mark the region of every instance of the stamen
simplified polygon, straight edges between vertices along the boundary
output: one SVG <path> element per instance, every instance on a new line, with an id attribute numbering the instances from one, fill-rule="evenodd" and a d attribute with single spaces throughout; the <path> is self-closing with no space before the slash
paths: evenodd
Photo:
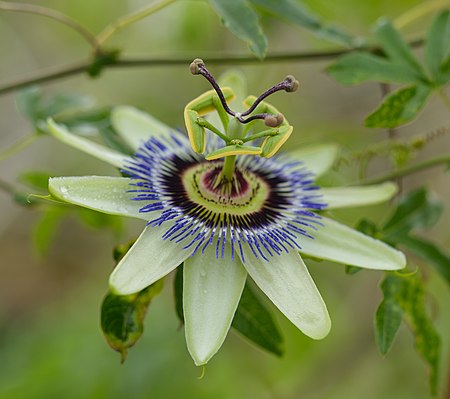
<path id="1" fill-rule="evenodd" d="M 204 64 L 203 60 L 199 59 L 195 59 L 190 65 L 190 70 L 193 75 L 199 74 L 205 77 L 213 87 L 218 95 L 223 107 L 227 113 L 234 117 L 235 113 L 229 108 L 223 93 L 219 86 L 213 77 L 209 72 Z"/>
<path id="2" fill-rule="evenodd" d="M 267 90 L 258 97 L 249 109 L 241 114 L 241 116 L 246 116 L 253 112 L 256 108 L 264 99 L 278 91 L 283 90 L 287 92 L 293 92 L 297 90 L 299 86 L 299 82 L 292 75 L 288 75 L 283 81 L 275 85 Z"/>

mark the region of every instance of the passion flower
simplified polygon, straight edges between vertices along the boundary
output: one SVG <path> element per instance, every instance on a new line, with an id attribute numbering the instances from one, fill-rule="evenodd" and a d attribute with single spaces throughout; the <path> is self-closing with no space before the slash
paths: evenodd
<path id="1" fill-rule="evenodd" d="M 362 188 L 346 188 L 319 191 L 314 182 L 314 174 L 299 160 L 276 153 L 292 132 L 292 127 L 272 106 L 261 101 L 277 90 L 293 91 L 299 84 L 291 75 L 258 98 L 252 97 L 247 112 L 233 112 L 226 102 L 234 93 L 229 89 L 223 91 L 198 59 L 191 66 L 191 71 L 205 76 L 213 84 L 214 90 L 188 104 L 185 115 L 189 138 L 149 116 L 129 107 L 118 107 L 113 111 L 112 122 L 117 131 L 136 150 L 135 157 L 129 157 L 70 133 L 64 126 L 49 120 L 49 128 L 54 136 L 67 143 L 119 167 L 127 177 L 66 177 L 49 179 L 49 192 L 60 200 L 108 213 L 139 218 L 147 221 L 146 228 L 110 276 L 110 286 L 115 293 L 124 295 L 137 292 L 162 278 L 184 262 L 183 300 L 187 346 L 196 365 L 206 364 L 221 346 L 228 332 L 248 275 L 292 323 L 311 338 L 322 339 L 328 334 L 331 324 L 326 307 L 302 259 L 301 254 L 366 268 L 392 270 L 403 268 L 406 262 L 403 254 L 383 243 L 323 216 L 320 211 L 353 203 L 361 205 L 386 199 L 395 192 L 390 185 Z M 217 110 L 225 127 L 223 132 L 204 119 L 205 109 Z M 245 127 L 255 120 L 268 121 L 269 130 L 250 134 Z M 206 137 L 205 127 L 219 138 Z M 254 140 L 260 145 L 248 147 L 245 143 Z"/>

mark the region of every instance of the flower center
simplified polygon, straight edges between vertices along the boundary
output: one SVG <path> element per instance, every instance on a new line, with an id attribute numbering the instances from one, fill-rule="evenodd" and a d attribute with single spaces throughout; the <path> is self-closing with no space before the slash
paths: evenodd
<path id="1" fill-rule="evenodd" d="M 250 171 L 236 168 L 231 181 L 227 181 L 221 178 L 220 174 L 224 162 L 218 161 L 216 162 L 211 162 L 195 164 L 186 170 L 183 174 L 182 179 L 184 187 L 190 199 L 194 202 L 216 213 L 225 213 L 230 212 L 236 214 L 246 214 L 258 211 L 262 209 L 270 193 L 270 189 L 265 181 Z"/>

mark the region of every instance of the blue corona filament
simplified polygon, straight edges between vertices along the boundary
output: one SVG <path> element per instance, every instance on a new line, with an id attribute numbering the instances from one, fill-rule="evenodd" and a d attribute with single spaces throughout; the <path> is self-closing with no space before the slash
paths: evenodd
<path id="1" fill-rule="evenodd" d="M 135 156 L 124 168 L 123 172 L 132 178 L 130 192 L 137 193 L 133 200 L 142 202 L 141 212 L 149 214 L 148 226 L 159 226 L 167 223 L 168 229 L 161 238 L 185 244 L 183 249 L 194 248 L 193 255 L 199 251 L 214 250 L 216 258 L 224 258 L 226 242 L 230 243 L 233 260 L 237 250 L 244 260 L 243 246 L 248 246 L 255 257 L 267 260 L 271 257 L 282 253 L 301 249 L 301 240 L 313 239 L 313 231 L 321 227 L 320 216 L 313 212 L 323 210 L 326 206 L 321 200 L 321 195 L 313 181 L 314 174 L 300 163 L 280 154 L 271 158 L 254 157 L 245 155 L 238 158 L 236 165 L 234 191 L 227 193 L 217 193 L 217 198 L 209 198 L 199 201 L 191 197 L 185 186 L 194 184 L 184 173 L 191 168 L 199 168 L 200 178 L 205 179 L 206 174 L 213 176 L 216 170 L 220 170 L 223 165 L 222 161 L 206 161 L 203 156 L 193 152 L 187 138 L 181 134 L 173 132 L 169 137 L 153 138 L 142 144 Z M 264 190 L 265 199 L 257 209 L 246 209 L 246 204 L 239 203 L 241 187 L 247 187 L 247 196 L 252 200 L 252 189 Z"/>

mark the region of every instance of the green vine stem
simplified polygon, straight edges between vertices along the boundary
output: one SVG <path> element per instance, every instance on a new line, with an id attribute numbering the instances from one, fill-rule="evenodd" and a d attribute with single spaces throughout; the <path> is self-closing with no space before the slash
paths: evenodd
<path id="1" fill-rule="evenodd" d="M 96 40 L 98 41 L 99 45 L 103 45 L 107 40 L 117 32 L 122 29 L 150 15 L 175 2 L 175 0 L 159 0 L 149 6 L 142 9 L 138 11 L 122 17 L 106 27 L 101 33 L 97 35 Z"/>
<path id="2" fill-rule="evenodd" d="M 92 60 L 89 60 L 37 72 L 27 77 L 0 84 L 0 95 L 31 85 L 56 80 L 65 77 L 81 74 L 86 72 L 92 64 Z M 289 62 L 310 62 L 333 59 L 339 56 L 362 49 L 352 49 L 304 52 L 282 53 L 277 53 L 269 54 L 264 60 L 266 64 L 270 63 Z M 112 63 L 103 65 L 103 68 L 147 67 L 166 66 L 184 66 L 191 62 L 194 57 L 189 55 L 188 57 L 160 58 L 162 59 L 148 58 L 133 59 L 129 58 L 119 58 Z M 252 55 L 242 55 L 230 54 L 218 56 L 217 55 L 205 56 L 209 64 L 216 65 L 261 64 L 260 60 Z M 416 47 L 424 44 L 422 39 L 410 43 L 411 46 Z M 366 50 L 373 52 L 379 52 L 381 49 L 377 47 L 371 47 Z"/>
<path id="3" fill-rule="evenodd" d="M 396 28 L 400 30 L 406 26 L 427 15 L 446 8 L 450 7 L 450 0 L 432 0 L 420 4 L 410 9 L 395 19 L 394 19 L 393 23 Z"/>
<path id="4" fill-rule="evenodd" d="M 363 181 L 357 184 L 369 185 L 372 184 L 377 184 L 396 179 L 416 173 L 433 167 L 441 165 L 445 165 L 450 166 L 450 154 L 440 156 L 408 167 L 393 171 L 384 175 Z"/>
<path id="5" fill-rule="evenodd" d="M 88 30 L 78 22 L 66 15 L 58 11 L 44 7 L 25 3 L 15 3 L 0 1 L 0 10 L 4 11 L 21 12 L 34 14 L 44 16 L 60 22 L 78 32 L 91 46 L 96 52 L 99 48 L 97 38 Z"/>

